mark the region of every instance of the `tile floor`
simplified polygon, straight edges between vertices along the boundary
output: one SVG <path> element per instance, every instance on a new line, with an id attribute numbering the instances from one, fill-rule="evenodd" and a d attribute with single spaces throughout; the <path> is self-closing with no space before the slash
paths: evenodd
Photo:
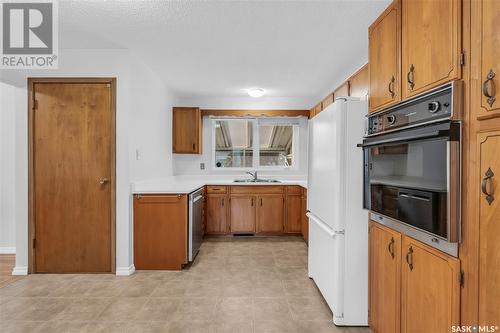
<path id="1" fill-rule="evenodd" d="M 0 288 L 0 332 L 211 332 L 315 332 L 369 333 L 369 328 L 337 328 L 330 322 L 332 315 L 314 284 L 307 276 L 307 247 L 300 238 L 218 238 L 205 241 L 195 263 L 181 272 L 139 272 L 129 277 L 118 277 L 108 274 L 53 275 L 49 274 L 33 275 Z"/>

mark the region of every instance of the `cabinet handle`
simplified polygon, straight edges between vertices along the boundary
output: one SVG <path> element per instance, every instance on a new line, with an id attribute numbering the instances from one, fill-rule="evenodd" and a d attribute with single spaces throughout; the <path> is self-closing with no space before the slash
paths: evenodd
<path id="1" fill-rule="evenodd" d="M 193 151 L 197 150 L 196 149 L 196 145 L 194 142 L 192 146 L 193 147 Z"/>
<path id="2" fill-rule="evenodd" d="M 252 197 L 251 202 L 251 206 L 254 206 L 254 200 Z"/>
<path id="3" fill-rule="evenodd" d="M 262 199 L 261 197 L 260 199 L 260 206 L 262 207 L 263 204 Z"/>
<path id="4" fill-rule="evenodd" d="M 486 98 L 487 96 L 487 102 L 491 108 L 496 99 L 495 97 L 496 93 L 495 88 L 495 84 L 494 80 L 495 74 L 491 68 L 489 72 L 487 75 L 486 79 L 483 83 L 483 93 Z M 489 89 L 490 85 L 490 81 L 491 83 L 491 89 L 492 87 L 491 94 Z"/>
<path id="5" fill-rule="evenodd" d="M 221 206 L 224 207 L 224 198 L 222 198 L 221 202 Z"/>
<path id="6" fill-rule="evenodd" d="M 415 85 L 414 80 L 414 69 L 415 69 L 413 64 L 411 64 L 409 72 L 407 74 L 407 81 L 409 85 L 410 90 L 414 90 L 413 89 Z"/>
<path id="7" fill-rule="evenodd" d="M 395 94 L 394 86 L 395 84 L 395 78 L 393 75 L 392 78 L 390 82 L 389 81 L 388 89 L 391 95 L 391 98 L 394 98 Z"/>
<path id="8" fill-rule="evenodd" d="M 490 182 L 492 191 L 493 189 L 492 179 L 494 175 L 494 174 L 490 167 L 487 171 L 486 170 L 485 176 L 482 180 L 482 183 L 481 187 L 482 193 L 486 196 L 485 198 L 489 205 L 494 201 L 494 197 L 493 192 L 489 192 L 487 188 L 488 182 Z"/>
<path id="9" fill-rule="evenodd" d="M 395 241 L 393 237 L 391 237 L 391 240 L 388 245 L 388 250 L 391 255 L 392 259 L 394 259 L 395 255 L 394 251 L 394 247 Z"/>
<path id="10" fill-rule="evenodd" d="M 413 271 L 413 250 L 411 246 L 410 246 L 406 255 L 406 260 L 408 265 L 411 271 L 412 269 Z"/>

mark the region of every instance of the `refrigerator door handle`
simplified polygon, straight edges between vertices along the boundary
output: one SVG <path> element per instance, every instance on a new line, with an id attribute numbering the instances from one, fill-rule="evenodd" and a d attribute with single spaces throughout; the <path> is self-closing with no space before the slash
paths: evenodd
<path id="1" fill-rule="evenodd" d="M 307 211 L 306 216 L 316 224 L 332 238 L 338 235 L 344 235 L 345 231 L 343 230 L 334 230 L 332 229 L 327 225 L 311 213 Z"/>

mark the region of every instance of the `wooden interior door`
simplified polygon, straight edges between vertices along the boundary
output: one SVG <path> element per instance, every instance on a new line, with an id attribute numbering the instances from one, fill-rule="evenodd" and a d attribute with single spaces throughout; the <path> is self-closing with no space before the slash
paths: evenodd
<path id="1" fill-rule="evenodd" d="M 369 99 L 369 111 L 372 112 L 391 105 L 401 100 L 400 88 L 401 84 L 401 5 L 400 1 L 395 1 L 390 5 L 374 23 L 370 26 L 369 31 L 370 94 Z"/>
<path id="2" fill-rule="evenodd" d="M 232 233 L 256 233 L 256 196 L 231 196 L 230 201 L 230 228 Z"/>
<path id="3" fill-rule="evenodd" d="M 400 297 L 401 275 L 401 234 L 397 232 L 370 221 L 369 228 L 369 307 L 370 311 L 369 322 L 370 328 L 376 333 L 395 333 L 400 332 Z"/>
<path id="4" fill-rule="evenodd" d="M 62 82 L 57 80 L 44 82 L 34 81 L 30 83 L 32 100 L 31 123 L 31 151 L 32 173 L 30 178 L 32 215 L 34 219 L 34 272 L 64 273 L 69 272 L 110 272 L 114 270 L 114 157 L 114 81 L 104 82 L 87 82 L 83 79 L 78 82 Z"/>
<path id="5" fill-rule="evenodd" d="M 473 110 L 479 118 L 496 117 L 500 117 L 500 28 L 500 1 L 492 0 L 472 1 L 472 40 L 471 55 L 473 64 L 472 69 L 472 75 L 474 106 Z"/>
<path id="6" fill-rule="evenodd" d="M 435 332 L 450 332 L 450 327 L 460 325 L 459 313 L 460 309 L 460 292 L 459 275 L 460 265 L 459 260 L 412 239 L 404 235 L 403 240 L 402 255 L 404 259 L 402 266 L 402 291 L 401 314 L 401 332 L 406 333 Z"/>
<path id="7" fill-rule="evenodd" d="M 497 148 L 500 147 L 500 131 L 494 131 L 480 134 L 478 140 L 479 145 L 480 161 L 481 186 L 484 191 L 481 195 L 480 202 L 479 229 L 479 325 L 500 325 L 500 243 L 498 239 L 500 234 L 500 155 Z"/>
<path id="8" fill-rule="evenodd" d="M 267 195 L 263 196 L 258 196 L 258 203 L 257 232 L 261 233 L 282 233 L 284 230 L 284 199 L 283 195 Z"/>
<path id="9" fill-rule="evenodd" d="M 461 49 L 461 0 L 402 0 L 402 97 L 406 98 L 420 93 L 444 83 L 461 77 L 460 57 Z"/>
<path id="10" fill-rule="evenodd" d="M 226 232 L 226 220 L 227 216 L 226 211 L 227 200 L 226 199 L 226 195 L 207 195 L 206 200 L 206 234 L 220 234 Z"/>

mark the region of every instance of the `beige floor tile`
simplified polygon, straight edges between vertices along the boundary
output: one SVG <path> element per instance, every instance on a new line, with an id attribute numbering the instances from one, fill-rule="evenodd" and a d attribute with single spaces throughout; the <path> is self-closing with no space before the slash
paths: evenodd
<path id="1" fill-rule="evenodd" d="M 221 295 L 223 297 L 237 297 L 252 296 L 254 291 L 254 283 L 255 283 L 252 279 L 240 278 L 235 278 L 227 277 L 224 281 L 223 279 Z"/>
<path id="2" fill-rule="evenodd" d="M 135 315 L 142 307 L 146 303 L 147 299 L 138 297 L 128 297 L 124 298 L 117 298 L 109 305 L 106 308 L 100 315 L 97 319 L 100 321 L 114 321 L 131 320 Z"/>
<path id="3" fill-rule="evenodd" d="M 183 280 L 173 281 L 169 281 L 163 282 L 154 289 L 150 295 L 152 297 L 181 297 L 185 295 L 188 288 L 191 282 L 188 278 Z"/>
<path id="4" fill-rule="evenodd" d="M 43 323 L 37 322 L 32 322 L 12 321 L 0 320 L 0 332 L 5 333 L 29 333 L 38 332 L 40 328 Z"/>
<path id="5" fill-rule="evenodd" d="M 180 299 L 179 306 L 173 317 L 173 320 L 183 320 L 208 321 L 213 320 L 215 313 L 217 302 L 217 297 L 185 297 Z"/>
<path id="6" fill-rule="evenodd" d="M 209 321 L 177 320 L 168 323 L 166 327 L 166 332 L 171 333 L 205 333 L 210 332 L 211 321 Z"/>
<path id="7" fill-rule="evenodd" d="M 252 303 L 253 301 L 251 297 L 223 297 L 218 300 L 216 307 L 215 316 L 215 320 L 221 323 L 225 321 L 249 322 L 253 320 L 253 308 Z"/>
<path id="8" fill-rule="evenodd" d="M 37 332 L 50 333 L 58 332 L 71 333 L 78 333 L 86 331 L 89 322 L 81 321 L 49 321 L 41 324 Z"/>
<path id="9" fill-rule="evenodd" d="M 296 333 L 298 328 L 297 323 L 291 320 L 268 320 L 264 321 L 254 321 L 254 332 L 265 333 Z"/>
<path id="10" fill-rule="evenodd" d="M 324 321 L 332 320 L 332 314 L 326 303 L 319 297 L 291 297 L 286 299 L 287 300 L 291 310 L 293 319 L 296 320 L 326 320 Z"/>
<path id="11" fill-rule="evenodd" d="M 91 281 L 89 287 L 85 293 L 85 297 L 118 297 L 125 287 L 124 281 L 116 280 L 104 280 L 102 281 Z"/>
<path id="12" fill-rule="evenodd" d="M 67 307 L 55 317 L 55 320 L 80 321 L 90 321 L 96 318 L 114 301 L 110 298 L 77 298 Z"/>
<path id="13" fill-rule="evenodd" d="M 312 279 L 300 279 L 296 280 L 283 280 L 284 288 L 286 296 L 307 296 L 316 297 L 320 298 L 321 297 L 320 293 Z"/>
<path id="14" fill-rule="evenodd" d="M 151 295 L 155 289 L 161 285 L 162 281 L 157 280 L 153 280 L 147 279 L 149 280 L 131 280 L 124 282 L 124 287 L 121 291 L 119 295 L 121 297 L 147 297 Z"/>
<path id="15" fill-rule="evenodd" d="M 222 321 L 218 321 L 211 323 L 210 328 L 210 333 L 254 333 L 253 326 L 253 321 L 236 321 L 224 320 Z"/>
<path id="16" fill-rule="evenodd" d="M 253 299 L 253 313 L 255 321 L 278 320 L 292 320 L 291 314 L 287 300 L 284 298 L 259 297 Z"/>
<path id="17" fill-rule="evenodd" d="M 284 297 L 284 289 L 283 284 L 281 280 L 269 280 L 259 280 L 253 283 L 253 297 Z"/>
<path id="18" fill-rule="evenodd" d="M 146 301 L 146 303 L 134 314 L 133 318 L 134 320 L 143 321 L 167 321 L 173 319 L 175 314 L 178 310 L 181 303 L 181 298 L 151 298 Z"/>
<path id="19" fill-rule="evenodd" d="M 32 298 L 33 302 L 23 310 L 13 316 L 13 319 L 16 319 L 26 321 L 47 321 L 55 319 L 58 315 L 69 307 L 74 300 L 75 299 L 69 298 L 37 298 L 33 300 Z"/>

